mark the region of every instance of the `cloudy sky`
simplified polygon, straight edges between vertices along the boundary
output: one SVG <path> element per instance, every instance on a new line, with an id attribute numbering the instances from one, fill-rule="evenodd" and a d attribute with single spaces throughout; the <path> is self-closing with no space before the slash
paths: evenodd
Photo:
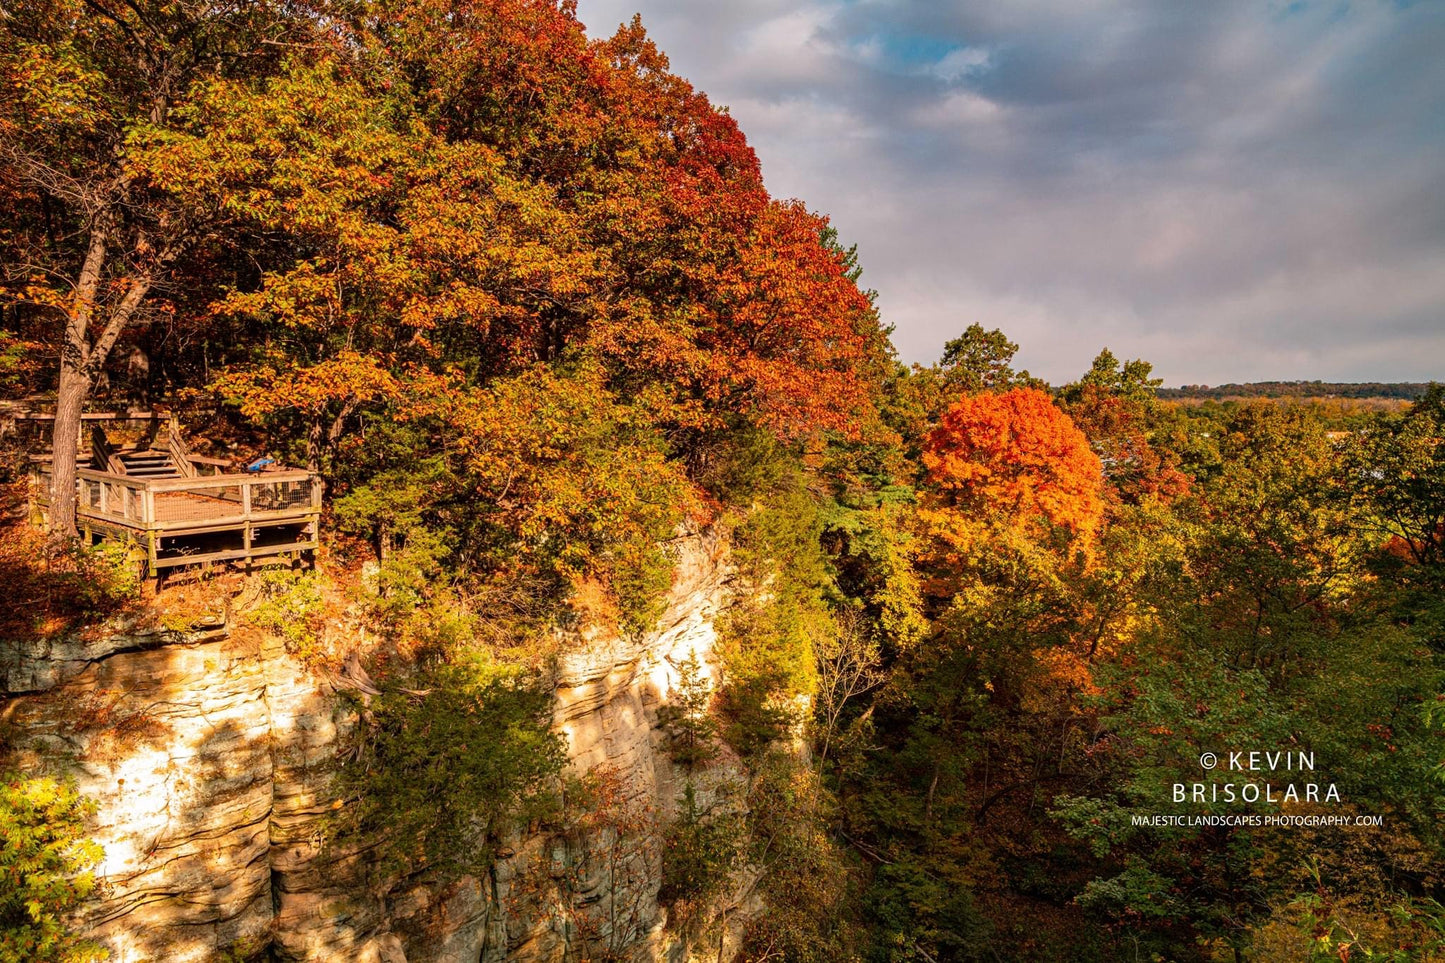
<path id="1" fill-rule="evenodd" d="M 865 271 L 904 360 L 932 362 L 945 341 L 976 320 L 1021 342 L 1020 363 L 1056 384 L 1077 377 L 1101 347 L 1152 361 L 1168 385 L 1278 379 L 1415 380 L 1445 377 L 1445 2 L 1210 0 L 579 0 L 579 16 L 597 36 L 638 12 L 678 72 L 732 111 L 759 154 L 770 190 L 832 216 L 846 243 L 858 242 Z"/>

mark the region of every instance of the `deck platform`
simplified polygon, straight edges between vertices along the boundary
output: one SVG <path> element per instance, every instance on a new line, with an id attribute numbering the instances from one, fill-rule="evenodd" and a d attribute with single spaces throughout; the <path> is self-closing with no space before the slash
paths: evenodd
<path id="1" fill-rule="evenodd" d="M 90 539 L 126 540 L 144 552 L 148 574 L 158 574 L 166 568 L 212 562 L 247 561 L 290 553 L 313 557 L 317 547 L 321 506 L 321 485 L 317 474 L 303 470 L 162 477 L 142 477 L 91 468 L 77 469 L 77 527 Z M 41 463 L 33 472 L 33 502 L 42 522 L 48 514 L 51 466 Z"/>

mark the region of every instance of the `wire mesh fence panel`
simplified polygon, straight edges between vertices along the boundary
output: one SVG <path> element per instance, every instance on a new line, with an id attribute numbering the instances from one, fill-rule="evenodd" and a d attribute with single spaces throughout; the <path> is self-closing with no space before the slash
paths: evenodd
<path id="1" fill-rule="evenodd" d="M 47 468 L 33 468 L 31 475 L 31 497 L 39 505 L 48 505 L 50 490 L 52 482 L 52 476 Z"/>
<path id="2" fill-rule="evenodd" d="M 255 482 L 251 484 L 251 507 L 253 511 L 280 511 L 305 507 L 309 506 L 311 498 L 311 484 L 309 480 L 289 480 L 270 482 Z"/>

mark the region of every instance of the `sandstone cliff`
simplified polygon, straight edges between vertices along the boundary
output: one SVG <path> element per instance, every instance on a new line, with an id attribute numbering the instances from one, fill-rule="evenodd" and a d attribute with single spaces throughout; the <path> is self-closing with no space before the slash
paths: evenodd
<path id="1" fill-rule="evenodd" d="M 655 630 L 632 642 L 602 632 L 568 649 L 557 670 L 554 717 L 576 770 L 605 773 L 618 787 L 622 809 L 639 816 L 633 824 L 600 824 L 562 835 L 534 828 L 511 839 L 489 875 L 440 886 L 424 877 L 376 882 L 366 852 L 323 845 L 325 822 L 341 805 L 331 785 L 357 716 L 338 692 L 348 681 L 316 675 L 288 656 L 279 641 L 218 616 L 185 631 L 137 631 L 114 625 L 88 636 L 24 645 L 0 654 L 5 719 L 25 762 L 65 760 L 83 792 L 100 804 L 92 835 L 105 849 L 98 891 L 77 925 L 108 947 L 116 963 L 262 958 L 315 961 L 483 961 L 554 961 L 581 955 L 681 960 L 688 952 L 656 900 L 661 876 L 657 838 L 635 826 L 667 822 L 682 791 L 683 776 L 668 757 L 655 714 L 677 677 L 677 665 L 694 651 L 711 674 L 714 617 L 727 592 L 723 545 L 697 535 L 681 541 L 674 587 Z M 726 755 L 696 778 L 705 806 L 728 806 L 728 788 L 743 776 L 737 760 Z"/>

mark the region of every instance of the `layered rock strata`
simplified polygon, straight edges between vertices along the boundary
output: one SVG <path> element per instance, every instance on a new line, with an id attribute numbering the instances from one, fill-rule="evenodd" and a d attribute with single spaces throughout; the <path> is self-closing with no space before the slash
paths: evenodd
<path id="1" fill-rule="evenodd" d="M 557 670 L 554 719 L 577 773 L 590 773 L 613 789 L 612 815 L 562 833 L 533 826 L 514 835 L 486 878 L 379 880 L 368 850 L 324 843 L 326 824 L 342 804 L 331 787 L 357 716 L 337 691 L 349 682 L 312 673 L 288 655 L 278 640 L 215 618 L 188 631 L 133 632 L 120 627 L 90 636 L 13 646 L 0 653 L 3 713 L 22 765 L 66 768 L 98 807 L 91 831 L 106 853 L 97 871 L 100 887 L 77 923 L 120 963 L 210 961 L 258 956 L 297 961 L 530 963 L 606 953 L 638 959 L 683 959 L 688 953 L 656 898 L 661 882 L 660 829 L 672 818 L 685 781 L 693 781 L 704 806 L 731 806 L 745 774 L 728 754 L 698 773 L 684 773 L 671 760 L 656 716 L 690 653 L 713 675 L 714 620 L 727 595 L 724 545 L 709 536 L 692 536 L 678 541 L 676 578 L 665 612 L 653 631 L 633 640 L 602 632 L 568 647 Z"/>

